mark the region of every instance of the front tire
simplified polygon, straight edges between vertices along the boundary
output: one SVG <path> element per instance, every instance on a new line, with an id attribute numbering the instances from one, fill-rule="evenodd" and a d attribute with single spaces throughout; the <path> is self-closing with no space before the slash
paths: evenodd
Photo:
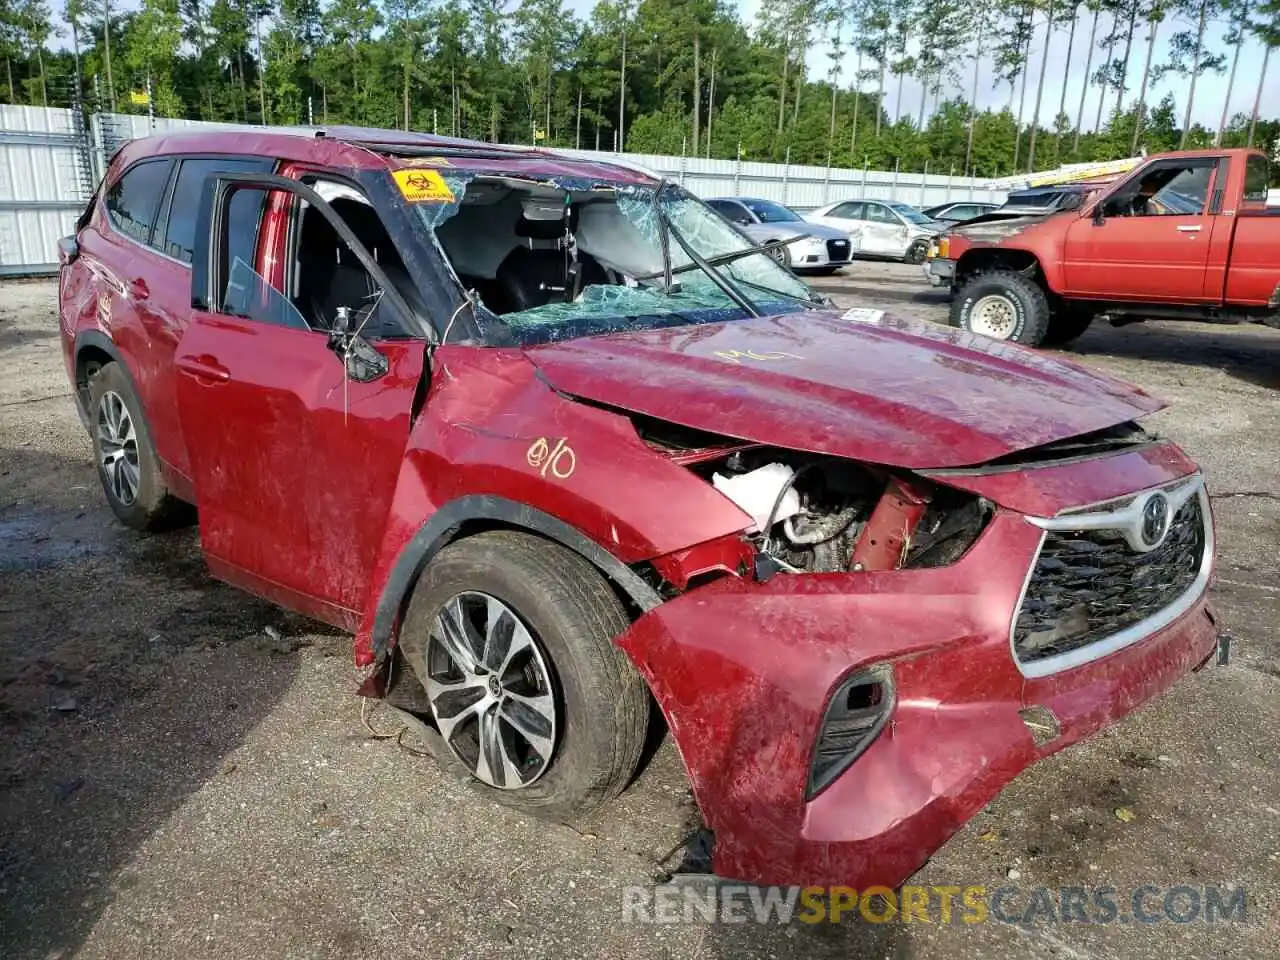
<path id="1" fill-rule="evenodd" d="M 776 247 L 769 251 L 769 255 L 780 265 L 785 268 L 790 269 L 791 265 L 791 253 L 788 245 Z M 773 243 L 777 240 L 771 240 L 766 243 Z"/>
<path id="2" fill-rule="evenodd" d="M 94 457 L 101 483 L 108 502 L 116 516 L 127 526 L 140 530 L 157 530 L 167 528 L 179 518 L 185 505 L 168 492 L 147 425 L 142 415 L 142 405 L 120 363 L 112 362 L 104 365 L 91 375 L 89 382 L 89 416 Z"/>
<path id="3" fill-rule="evenodd" d="M 929 245 L 928 241 L 922 240 L 917 240 L 911 244 L 904 255 L 903 262 L 910 265 L 918 265 L 923 263 L 927 256 Z"/>
<path id="4" fill-rule="evenodd" d="M 448 545 L 427 568 L 413 591 L 401 633 L 401 652 L 424 689 L 445 748 L 437 757 L 448 772 L 463 776 L 477 792 L 494 801 L 560 822 L 576 820 L 619 794 L 635 772 L 645 742 L 649 711 L 648 687 L 613 641 L 630 623 L 613 590 L 593 566 L 576 553 L 537 536 L 512 530 L 475 535 Z"/>
<path id="5" fill-rule="evenodd" d="M 1035 346 L 1043 342 L 1049 327 L 1050 311 L 1048 299 L 1044 291 L 1036 282 L 1020 273 L 1009 271 L 995 271 L 976 275 L 962 286 L 952 303 L 951 324 L 966 331 L 997 339 Z"/>

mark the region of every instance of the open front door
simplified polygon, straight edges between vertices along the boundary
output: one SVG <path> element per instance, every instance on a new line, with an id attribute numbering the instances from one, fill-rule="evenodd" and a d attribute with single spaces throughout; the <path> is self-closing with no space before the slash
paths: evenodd
<path id="1" fill-rule="evenodd" d="M 202 201 L 193 274 L 193 314 L 176 352 L 178 406 L 189 450 L 204 552 L 215 575 L 322 619 L 354 630 L 381 541 L 409 430 L 411 407 L 423 370 L 426 341 L 421 330 L 412 330 L 409 308 L 347 222 L 317 192 L 300 183 L 278 176 L 226 175 L 213 181 Z M 227 242 L 238 221 L 227 214 L 234 196 L 250 190 L 269 193 L 268 217 L 289 217 L 293 228 L 262 231 L 278 239 L 260 246 L 253 265 L 226 253 L 246 244 Z M 360 220 L 362 230 L 378 229 L 371 206 Z M 395 251 L 388 239 L 381 249 Z"/>

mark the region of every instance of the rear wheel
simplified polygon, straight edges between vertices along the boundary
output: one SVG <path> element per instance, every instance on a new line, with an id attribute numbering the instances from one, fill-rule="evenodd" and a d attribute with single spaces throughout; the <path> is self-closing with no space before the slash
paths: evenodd
<path id="1" fill-rule="evenodd" d="M 129 527 L 142 530 L 157 530 L 170 525 L 182 515 L 185 505 L 170 494 L 161 473 L 158 459 L 146 424 L 141 415 L 141 404 L 119 363 L 111 362 L 102 366 L 90 376 L 88 409 L 95 462 L 108 503 L 119 519 Z"/>
<path id="2" fill-rule="evenodd" d="M 1036 282 L 1020 273 L 1009 271 L 995 271 L 976 275 L 963 285 L 953 301 L 951 311 L 951 324 L 965 330 L 995 339 L 1035 346 L 1043 342 L 1049 326 L 1050 312 L 1048 300 L 1044 291 Z"/>
<path id="3" fill-rule="evenodd" d="M 440 762 L 489 798 L 553 820 L 573 820 L 619 794 L 637 768 L 647 729 L 649 697 L 645 683 L 612 640 L 630 625 L 624 610 L 605 579 L 580 555 L 532 534 L 502 531 L 480 534 L 451 544 L 429 565 L 414 590 L 401 633 L 400 650 L 424 689 L 446 750 L 439 753 Z"/>
<path id="4" fill-rule="evenodd" d="M 1074 341 L 1086 331 L 1094 320 L 1096 313 L 1094 309 L 1072 304 L 1063 306 L 1051 316 L 1046 334 L 1042 342 L 1042 346 L 1062 346 Z"/>

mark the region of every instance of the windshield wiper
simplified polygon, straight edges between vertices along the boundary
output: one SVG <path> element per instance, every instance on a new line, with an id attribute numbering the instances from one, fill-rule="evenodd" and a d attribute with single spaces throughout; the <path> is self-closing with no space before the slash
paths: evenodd
<path id="1" fill-rule="evenodd" d="M 668 184 L 665 178 L 660 180 L 653 193 L 652 208 L 656 218 L 660 246 L 664 264 L 663 274 L 665 286 L 665 292 L 669 294 L 672 283 L 673 271 L 670 258 L 669 238 L 674 238 L 695 266 L 703 271 L 734 303 L 753 317 L 759 317 L 763 315 L 758 307 L 710 264 L 691 246 L 670 221 L 661 203 L 661 193 Z"/>
<path id="2" fill-rule="evenodd" d="M 758 318 L 763 315 L 761 310 L 691 246 L 674 226 L 664 220 L 666 228 L 691 260 L 737 305 L 753 317 Z"/>
<path id="3" fill-rule="evenodd" d="M 799 235 L 705 258 L 705 262 L 711 266 L 723 266 L 741 259 L 759 254 L 768 254 L 775 249 L 792 244 L 800 240 L 813 237 L 809 234 Z M 679 274 L 698 269 L 696 262 L 670 268 L 672 274 Z M 640 281 L 656 279 L 664 274 L 657 272 L 634 275 L 633 279 Z"/>
<path id="4" fill-rule="evenodd" d="M 808 297 L 773 288 L 766 285 L 746 280 L 735 275 L 734 282 L 770 294 L 781 296 L 799 303 L 807 310 L 815 310 L 820 308 L 822 304 Z"/>

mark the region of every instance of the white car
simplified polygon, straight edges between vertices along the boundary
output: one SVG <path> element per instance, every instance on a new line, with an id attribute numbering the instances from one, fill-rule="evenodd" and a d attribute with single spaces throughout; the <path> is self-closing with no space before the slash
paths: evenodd
<path id="1" fill-rule="evenodd" d="M 858 249 L 856 238 L 851 238 L 847 230 L 830 228 L 807 221 L 794 211 L 778 202 L 753 198 L 731 197 L 708 199 L 707 204 L 736 226 L 756 243 L 768 243 L 794 236 L 804 238 L 786 246 L 775 248 L 774 255 L 777 260 L 797 273 L 832 274 L 849 263 Z"/>
<path id="2" fill-rule="evenodd" d="M 805 219 L 816 224 L 838 228 L 860 238 L 859 254 L 899 259 L 907 263 L 920 263 L 924 261 L 931 238 L 946 229 L 946 225 L 936 222 L 903 202 L 868 200 L 846 200 L 829 204 L 805 215 Z"/>

